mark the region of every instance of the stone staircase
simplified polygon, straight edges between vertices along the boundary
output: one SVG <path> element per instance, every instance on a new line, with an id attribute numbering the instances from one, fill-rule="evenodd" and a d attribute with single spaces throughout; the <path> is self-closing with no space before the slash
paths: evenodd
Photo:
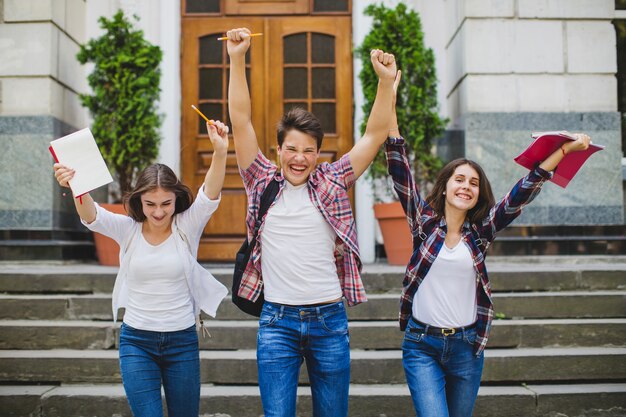
<path id="1" fill-rule="evenodd" d="M 626 416 L 626 257 L 620 256 L 554 257 L 493 257 L 488 261 L 497 315 L 486 356 L 483 378 L 474 415 L 496 417 Z M 111 322 L 111 293 L 116 269 L 89 264 L 47 263 L 0 263 L 0 416 L 73 417 L 130 416 L 120 378 L 117 349 L 119 325 Z M 350 416 L 403 417 L 414 415 L 402 368 L 400 347 L 402 338 L 396 319 L 403 268 L 376 264 L 364 267 L 364 279 L 370 302 L 349 309 L 352 360 Z M 239 311 L 226 299 L 218 311 L 218 320 L 207 320 L 211 338 L 201 339 L 201 416 L 255 417 L 262 415 L 255 364 L 256 322 Z M 306 370 L 303 366 L 298 403 L 299 416 L 312 416 Z M 229 287 L 232 267 L 225 265 L 208 265 L 209 269 Z"/>

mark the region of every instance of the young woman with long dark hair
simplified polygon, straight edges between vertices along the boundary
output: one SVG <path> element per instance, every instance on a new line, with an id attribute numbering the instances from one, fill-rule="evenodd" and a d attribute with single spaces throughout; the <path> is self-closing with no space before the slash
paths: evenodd
<path id="1" fill-rule="evenodd" d="M 204 227 L 219 205 L 224 178 L 228 143 L 228 127 L 217 121 L 207 127 L 214 150 L 211 165 L 195 200 L 189 188 L 181 182 L 170 168 L 162 164 L 151 165 L 141 172 L 133 189 L 124 199 L 128 215 L 114 214 L 101 207 L 87 194 L 82 197 L 82 202 L 74 198 L 77 211 L 83 223 L 90 229 L 114 239 L 120 245 L 120 267 L 113 290 L 112 301 L 114 321 L 119 308 L 126 308 L 120 331 L 119 355 L 122 380 L 133 416 L 157 417 L 163 415 L 161 389 L 164 389 L 169 416 L 182 417 L 197 417 L 199 413 L 200 385 L 200 368 L 197 323 L 201 310 L 214 317 L 221 300 L 227 295 L 227 289 L 196 261 L 199 243 Z M 61 186 L 66 187 L 76 171 L 59 164 L 54 164 L 55 177 Z"/>
<path id="2" fill-rule="evenodd" d="M 558 164 L 566 154 L 587 149 L 590 142 L 589 135 L 575 134 L 577 140 L 566 143 L 515 184 L 505 197 L 496 202 L 484 171 L 477 163 L 464 158 L 451 161 L 439 173 L 432 190 L 425 199 L 421 195 L 411 171 L 404 144 L 398 128 L 394 100 L 392 126 L 386 145 L 388 167 L 394 186 L 407 217 L 414 243 L 414 252 L 406 269 L 400 306 L 400 327 L 405 333 L 402 347 L 404 369 L 416 413 L 419 417 L 470 417 L 477 397 L 483 366 L 484 354 L 494 313 L 491 295 L 491 287 L 485 265 L 486 250 L 498 232 L 519 216 L 523 208 L 535 198 Z"/>

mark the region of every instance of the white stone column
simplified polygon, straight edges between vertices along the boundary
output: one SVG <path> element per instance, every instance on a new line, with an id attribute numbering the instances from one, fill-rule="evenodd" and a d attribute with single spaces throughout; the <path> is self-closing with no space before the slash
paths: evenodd
<path id="1" fill-rule="evenodd" d="M 621 145 L 619 116 L 617 112 L 616 55 L 615 31 L 611 23 L 614 13 L 614 2 L 610 0 L 474 0 L 470 1 L 446 0 L 447 27 L 448 101 L 452 129 L 462 131 L 464 136 L 463 154 L 480 163 L 490 179 L 496 198 L 502 196 L 526 171 L 511 160 L 531 142 L 531 131 L 552 130 L 584 131 L 590 134 L 595 142 L 606 145 L 608 150 L 592 156 L 565 191 L 550 183 L 545 186 L 540 195 L 515 224 L 623 224 L 621 169 Z"/>
<path id="2" fill-rule="evenodd" d="M 80 43 L 85 42 L 85 18 L 86 8 L 84 0 L 5 0 L 0 3 L 2 10 L 0 25 L 0 132 L 0 141 L 3 151 L 0 155 L 0 172 L 6 192 L 0 193 L 0 229 L 37 230 L 65 229 L 78 227 L 76 219 L 65 215 L 72 204 L 71 199 L 62 198 L 61 192 L 52 175 L 52 160 L 48 151 L 49 141 L 88 125 L 87 113 L 80 105 L 78 95 L 87 91 L 85 72 L 76 59 Z"/>

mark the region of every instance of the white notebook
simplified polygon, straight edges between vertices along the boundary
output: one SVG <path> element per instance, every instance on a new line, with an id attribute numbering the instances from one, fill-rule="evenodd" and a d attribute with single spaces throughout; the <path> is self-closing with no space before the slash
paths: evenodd
<path id="1" fill-rule="evenodd" d="M 104 160 L 100 152 L 93 136 L 89 128 L 86 128 L 50 142 L 50 151 L 57 162 L 75 170 L 75 176 L 68 182 L 73 193 L 74 197 L 78 197 L 101 186 L 111 183 L 113 180 Z"/>

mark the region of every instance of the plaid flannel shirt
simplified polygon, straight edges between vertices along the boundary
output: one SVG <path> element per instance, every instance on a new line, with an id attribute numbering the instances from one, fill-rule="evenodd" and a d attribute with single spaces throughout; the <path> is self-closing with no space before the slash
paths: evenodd
<path id="1" fill-rule="evenodd" d="M 344 297 L 351 307 L 367 300 L 360 274 L 363 265 L 360 259 L 354 218 L 347 191 L 357 181 L 347 154 L 331 164 L 326 162 L 317 166 L 308 179 L 308 191 L 310 199 L 331 226 L 337 235 L 334 253 L 337 271 Z M 258 213 L 263 192 L 271 180 L 275 178 L 279 181 L 280 189 L 270 208 L 280 197 L 285 185 L 284 178 L 275 165 L 259 151 L 255 160 L 246 170 L 240 170 L 248 200 L 248 208 L 246 220 L 248 232 L 248 239 L 250 239 Z M 262 291 L 261 254 L 261 244 L 256 244 L 242 277 L 238 295 L 249 300 L 256 300 Z M 260 242 L 263 231 L 265 218 L 263 218 L 258 233 Z"/>
<path id="2" fill-rule="evenodd" d="M 399 320 L 401 330 L 405 330 L 412 313 L 412 304 L 417 290 L 438 255 L 446 237 L 447 227 L 444 216 L 439 219 L 437 215 L 421 196 L 413 178 L 406 152 L 403 138 L 389 138 L 386 143 L 386 154 L 389 173 L 392 178 L 395 189 L 405 212 L 414 241 L 420 244 L 418 249 L 414 251 L 406 270 L 401 294 Z M 479 223 L 471 224 L 466 220 L 462 228 L 462 239 L 469 248 L 473 261 L 477 284 L 476 290 L 477 310 L 477 339 L 473 350 L 477 356 L 482 353 L 486 346 L 494 313 L 490 284 L 485 263 L 486 250 L 495 237 L 496 232 L 504 228 L 520 215 L 522 208 L 533 200 L 540 191 L 544 182 L 551 177 L 551 173 L 538 167 L 516 183 L 506 196 L 494 205 L 487 216 Z"/>

